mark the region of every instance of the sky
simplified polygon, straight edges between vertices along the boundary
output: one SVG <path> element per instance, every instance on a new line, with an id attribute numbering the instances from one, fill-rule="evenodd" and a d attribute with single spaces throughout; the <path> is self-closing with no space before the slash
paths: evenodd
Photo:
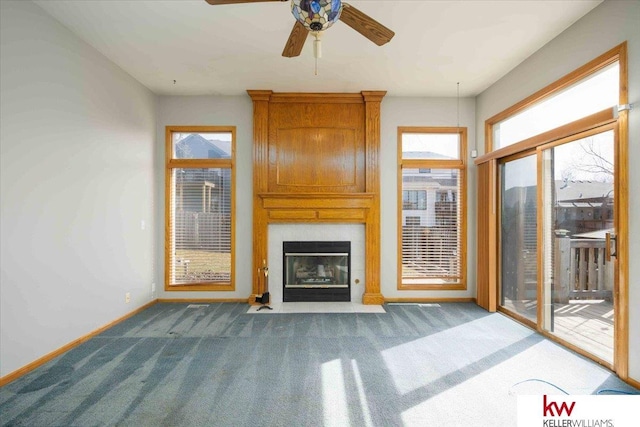
<path id="1" fill-rule="evenodd" d="M 435 153 L 451 159 L 460 159 L 459 146 L 459 138 L 458 134 L 444 133 L 403 133 L 402 138 L 402 152 L 426 152 Z"/>
<path id="2" fill-rule="evenodd" d="M 504 147 L 595 113 L 618 105 L 619 83 L 619 67 L 617 62 L 590 77 L 544 101 L 540 102 L 494 126 L 494 137 L 496 148 Z"/>

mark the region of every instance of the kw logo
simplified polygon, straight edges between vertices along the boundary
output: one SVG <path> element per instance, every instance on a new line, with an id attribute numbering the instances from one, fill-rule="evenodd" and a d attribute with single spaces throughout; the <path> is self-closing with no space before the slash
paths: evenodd
<path id="1" fill-rule="evenodd" d="M 543 416 L 562 416 L 565 411 L 567 416 L 571 416 L 571 414 L 574 409 L 576 402 L 572 402 L 569 406 L 566 402 L 562 402 L 559 406 L 557 402 L 551 401 L 547 402 L 547 395 L 543 395 Z"/>

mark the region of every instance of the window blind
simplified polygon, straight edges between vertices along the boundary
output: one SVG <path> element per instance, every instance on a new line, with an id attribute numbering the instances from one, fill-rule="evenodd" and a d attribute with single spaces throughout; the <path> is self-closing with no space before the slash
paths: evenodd
<path id="1" fill-rule="evenodd" d="M 170 220 L 171 246 L 169 265 L 172 285 L 180 285 L 198 283 L 231 283 L 231 235 L 232 223 L 231 200 L 231 168 L 173 168 L 171 176 L 172 199 Z"/>
<path id="2" fill-rule="evenodd" d="M 456 169 L 423 168 L 419 169 L 402 169 L 402 187 L 403 195 L 402 218 L 402 275 L 404 284 L 439 284 L 458 283 L 461 278 L 461 211 L 460 196 L 461 188 L 460 171 Z M 424 199 L 415 204 L 411 195 L 425 195 Z"/>

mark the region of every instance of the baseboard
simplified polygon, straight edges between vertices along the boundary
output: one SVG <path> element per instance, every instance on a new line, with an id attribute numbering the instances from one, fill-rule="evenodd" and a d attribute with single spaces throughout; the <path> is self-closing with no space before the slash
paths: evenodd
<path id="1" fill-rule="evenodd" d="M 160 298 L 156 300 L 159 303 L 248 303 L 248 298 Z"/>
<path id="2" fill-rule="evenodd" d="M 438 297 L 423 297 L 409 298 L 405 297 L 397 298 L 389 298 L 385 297 L 384 299 L 385 303 L 450 303 L 466 303 L 471 302 L 476 303 L 476 299 L 472 297 L 450 297 L 446 298 Z"/>
<path id="3" fill-rule="evenodd" d="M 636 389 L 640 389 L 640 381 L 635 380 L 631 378 L 625 378 L 627 379 L 623 379 L 623 381 L 636 388 Z"/>
<path id="4" fill-rule="evenodd" d="M 9 374 L 0 378 L 0 387 L 1 387 L 15 380 L 32 371 L 60 355 L 74 348 L 108 329 L 157 303 L 158 300 L 154 300 L 117 319 L 69 343 L 47 354 Z"/>

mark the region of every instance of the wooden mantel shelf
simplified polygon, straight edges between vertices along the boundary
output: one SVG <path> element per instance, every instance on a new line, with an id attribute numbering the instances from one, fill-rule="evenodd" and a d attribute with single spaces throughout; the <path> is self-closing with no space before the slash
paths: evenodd
<path id="1" fill-rule="evenodd" d="M 306 209 L 331 209 L 370 208 L 373 202 L 375 195 L 372 193 L 286 193 L 260 193 L 258 195 L 262 201 L 262 207 L 265 209 L 281 209 L 285 208 Z"/>
<path id="2" fill-rule="evenodd" d="M 263 199 L 270 199 L 274 198 L 287 199 L 324 199 L 328 198 L 337 199 L 372 199 L 376 195 L 373 193 L 289 193 L 267 192 L 262 193 L 258 193 L 258 196 Z"/>
<path id="3" fill-rule="evenodd" d="M 267 214 L 266 222 L 281 222 L 285 221 L 318 223 L 325 222 L 333 222 L 366 223 L 369 212 L 373 205 L 376 196 L 372 193 L 353 193 L 349 194 L 343 193 L 259 193 L 259 197 L 262 201 L 262 208 Z"/>

